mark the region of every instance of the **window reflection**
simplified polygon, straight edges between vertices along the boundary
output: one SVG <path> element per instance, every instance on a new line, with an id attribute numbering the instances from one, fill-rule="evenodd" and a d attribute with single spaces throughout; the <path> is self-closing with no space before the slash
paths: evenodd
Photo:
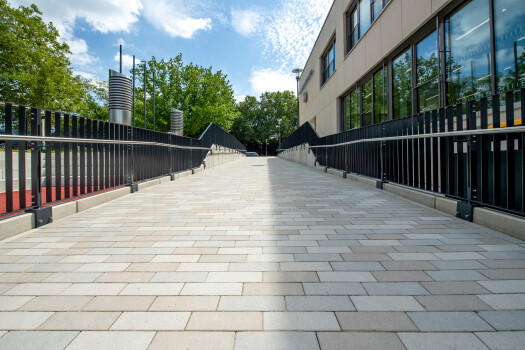
<path id="1" fill-rule="evenodd" d="M 416 60 L 417 68 L 416 73 L 418 110 L 420 112 L 438 108 L 439 99 L 438 88 L 438 73 L 437 38 L 437 32 L 435 31 L 428 36 L 416 45 Z"/>
<path id="2" fill-rule="evenodd" d="M 363 84 L 362 89 L 362 120 L 363 126 L 373 125 L 372 114 L 372 96 L 373 92 L 372 85 L 372 79 Z"/>
<path id="3" fill-rule="evenodd" d="M 374 75 L 374 123 L 379 123 L 387 121 L 387 109 L 386 100 L 387 102 L 386 94 L 386 90 L 384 84 L 385 83 L 384 74 L 383 70 L 381 70 Z"/>
<path id="4" fill-rule="evenodd" d="M 349 130 L 350 128 L 350 95 L 347 95 L 343 97 L 343 130 Z"/>
<path id="5" fill-rule="evenodd" d="M 525 86 L 525 4 L 523 0 L 494 0 L 495 39 L 497 80 L 498 92 L 501 92 Z"/>
<path id="6" fill-rule="evenodd" d="M 351 112 L 351 128 L 358 128 L 361 126 L 360 119 L 360 115 L 359 110 L 360 112 L 359 103 L 359 89 L 355 89 L 355 90 L 351 92 L 350 97 L 351 109 L 350 114 Z"/>
<path id="7" fill-rule="evenodd" d="M 359 6 L 359 21 L 360 37 L 362 37 L 371 25 L 371 11 L 370 0 L 361 0 Z"/>
<path id="8" fill-rule="evenodd" d="M 447 57 L 447 74 L 448 104 L 462 102 L 488 94 L 491 90 L 491 66 L 490 43 L 490 25 L 488 0 L 474 0 L 446 19 L 445 30 Z"/>
<path id="9" fill-rule="evenodd" d="M 409 49 L 393 61 L 392 66 L 392 74 L 393 92 L 392 90 L 393 100 L 394 118 L 401 118 L 412 114 L 412 75 L 411 50 Z"/>

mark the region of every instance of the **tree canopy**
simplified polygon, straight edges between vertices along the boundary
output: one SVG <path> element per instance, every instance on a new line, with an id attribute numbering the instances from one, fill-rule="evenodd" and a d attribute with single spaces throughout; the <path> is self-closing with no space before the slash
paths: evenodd
<path id="1" fill-rule="evenodd" d="M 176 57 L 160 61 L 153 57 L 147 62 L 146 75 L 146 122 L 147 128 L 152 128 L 153 122 L 153 72 L 155 76 L 155 112 L 156 130 L 168 132 L 170 128 L 170 111 L 172 107 L 184 112 L 184 136 L 199 136 L 209 123 L 213 122 L 225 130 L 229 130 L 235 120 L 239 115 L 236 108 L 233 91 L 227 76 L 220 71 L 213 72 L 212 67 L 206 68 L 192 63 L 184 65 L 181 54 Z M 136 66 L 136 126 L 143 126 L 144 92 L 142 87 L 144 79 L 144 61 Z"/>
<path id="2" fill-rule="evenodd" d="M 261 95 L 258 101 L 256 97 L 251 96 L 247 96 L 245 100 L 239 103 L 237 108 L 240 113 L 240 117 L 235 120 L 231 129 L 231 133 L 241 142 L 253 149 L 257 149 L 259 145 L 265 144 L 267 142 L 273 145 L 272 149 L 276 147 L 279 141 L 279 125 L 282 140 L 289 136 L 296 128 L 297 124 L 297 101 L 294 93 L 290 91 L 282 92 L 266 92 Z"/>
<path id="3" fill-rule="evenodd" d="M 34 4 L 28 7 L 21 6 L 17 8 L 10 7 L 6 0 L 0 0 L 0 100 L 51 109 L 77 112 L 86 111 L 87 89 L 79 76 L 73 76 L 71 63 L 68 57 L 71 53 L 67 44 L 59 41 L 59 34 L 56 28 L 50 23 L 46 23 L 41 19 L 42 14 Z"/>

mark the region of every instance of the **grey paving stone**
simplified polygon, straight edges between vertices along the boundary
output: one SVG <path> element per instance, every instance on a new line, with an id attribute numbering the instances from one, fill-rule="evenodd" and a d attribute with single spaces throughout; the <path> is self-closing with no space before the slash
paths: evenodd
<path id="1" fill-rule="evenodd" d="M 396 335 L 391 333 L 373 333 L 341 332 L 337 333 L 329 332 L 320 332 L 318 335 L 319 342 L 323 350 L 355 349 L 404 349 L 404 346 Z"/>
<path id="2" fill-rule="evenodd" d="M 294 257 L 295 261 L 303 262 L 314 261 L 319 261 L 323 262 L 330 261 L 341 261 L 343 260 L 340 254 L 331 254 L 327 253 L 323 254 L 316 253 L 314 254 L 294 254 Z"/>
<path id="3" fill-rule="evenodd" d="M 36 349 L 48 350 L 63 349 L 78 335 L 78 332 L 70 331 L 57 331 L 53 332 L 41 331 L 11 331 L 0 338 L 0 348 L 3 349 L 31 350 Z"/>
<path id="4" fill-rule="evenodd" d="M 431 276 L 434 280 L 439 281 L 473 281 L 486 280 L 487 278 L 478 272 L 474 270 L 440 270 L 438 271 L 426 271 L 427 274 Z"/>
<path id="5" fill-rule="evenodd" d="M 268 349 L 277 350 L 318 350 L 319 348 L 317 338 L 314 332 L 238 332 L 235 341 L 235 350 L 264 350 Z"/>
<path id="6" fill-rule="evenodd" d="M 525 294 L 494 294 L 492 295 L 478 295 L 479 298 L 496 310 L 514 310 L 525 309 Z"/>
<path id="7" fill-rule="evenodd" d="M 319 280 L 317 273 L 313 272 L 304 272 L 298 271 L 300 272 L 263 272 L 263 282 L 318 282 Z"/>
<path id="8" fill-rule="evenodd" d="M 493 293 L 525 293 L 525 280 L 504 280 L 500 281 L 478 281 L 481 285 Z"/>
<path id="9" fill-rule="evenodd" d="M 486 266 L 474 260 L 443 260 L 441 261 L 432 261 L 431 263 L 439 269 L 446 270 L 470 270 L 485 269 Z"/>
<path id="10" fill-rule="evenodd" d="M 344 283 L 333 282 L 329 283 L 303 283 L 304 293 L 307 295 L 366 295 L 366 292 L 360 283 Z"/>
<path id="11" fill-rule="evenodd" d="M 420 285 L 419 283 L 415 282 L 390 282 L 384 283 L 378 282 L 376 283 L 362 283 L 369 295 L 424 295 L 429 294 L 427 290 Z"/>
<path id="12" fill-rule="evenodd" d="M 429 350 L 458 349 L 465 350 L 479 350 L 488 349 L 474 334 L 470 333 L 398 333 L 399 338 L 400 338 L 407 350 L 418 350 L 422 349 Z"/>
<path id="13" fill-rule="evenodd" d="M 148 348 L 149 350 L 164 349 L 169 349 L 174 347 L 175 343 L 178 348 L 188 350 L 230 350 L 234 347 L 235 332 L 186 332 L 158 332 Z"/>
<path id="14" fill-rule="evenodd" d="M 501 280 L 510 280 L 525 279 L 525 269 L 485 269 L 480 271 L 483 275 L 490 279 Z"/>
<path id="15" fill-rule="evenodd" d="M 416 298 L 420 304 L 424 306 L 426 310 L 431 311 L 472 311 L 489 310 L 493 309 L 476 296 L 474 295 L 431 295 L 427 296 L 416 296 Z"/>
<path id="16" fill-rule="evenodd" d="M 335 312 L 343 331 L 417 331 L 417 328 L 404 312 L 366 312 L 362 311 L 360 312 Z"/>
<path id="17" fill-rule="evenodd" d="M 380 263 L 376 262 L 367 262 L 360 261 L 356 262 L 331 262 L 334 271 L 381 271 L 385 269 Z"/>
<path id="18" fill-rule="evenodd" d="M 522 349 L 525 342 L 525 332 L 478 332 L 474 334 L 493 350 L 509 350 Z"/>
<path id="19" fill-rule="evenodd" d="M 405 261 L 382 261 L 381 263 L 387 270 L 400 271 L 408 271 L 412 270 L 416 271 L 431 270 L 436 270 L 437 268 L 428 261 L 409 261 L 403 260 Z"/>
<path id="20" fill-rule="evenodd" d="M 473 312 L 409 312 L 407 314 L 421 331 L 444 332 L 461 332 L 484 331 L 490 331 L 494 329 Z"/>
<path id="21" fill-rule="evenodd" d="M 331 295 L 329 296 L 286 296 L 286 309 L 289 311 L 355 311 L 355 307 L 353 305 L 348 296 L 335 296 Z"/>
<path id="22" fill-rule="evenodd" d="M 275 330 L 286 331 L 290 330 L 307 331 L 339 331 L 340 328 L 334 313 L 332 312 L 263 312 L 264 326 L 264 330 Z"/>
<path id="23" fill-rule="evenodd" d="M 285 302 L 285 298 L 281 296 L 222 296 L 217 311 L 282 311 L 286 310 Z"/>
<path id="24" fill-rule="evenodd" d="M 483 311 L 479 313 L 480 318 L 481 317 L 497 330 L 525 330 L 525 311 Z"/>
<path id="25" fill-rule="evenodd" d="M 421 285 L 427 289 L 431 294 L 436 294 L 440 295 L 453 294 L 453 295 L 460 294 L 482 294 L 489 293 L 489 291 L 476 282 L 472 281 L 445 281 L 443 282 L 421 282 Z"/>
<path id="26" fill-rule="evenodd" d="M 373 271 L 372 274 L 378 281 L 385 282 L 407 282 L 412 281 L 416 282 L 423 281 L 432 281 L 432 279 L 426 272 L 422 271 Z"/>
<path id="27" fill-rule="evenodd" d="M 411 296 L 352 296 L 351 299 L 358 311 L 424 311 L 423 307 Z"/>

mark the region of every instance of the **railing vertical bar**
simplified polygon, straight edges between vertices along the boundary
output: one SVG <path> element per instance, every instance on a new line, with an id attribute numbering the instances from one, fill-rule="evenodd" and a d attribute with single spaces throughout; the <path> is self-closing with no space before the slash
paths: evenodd
<path id="1" fill-rule="evenodd" d="M 19 155 L 19 208 L 24 210 L 27 206 L 26 189 L 26 151 L 27 145 L 26 141 L 21 141 L 18 144 L 19 152 L 18 157 Z M 18 110 L 19 114 L 19 135 L 27 135 L 27 129 L 26 106 L 21 105 Z"/>
<path id="2" fill-rule="evenodd" d="M 439 192 L 439 156 L 438 139 L 434 137 L 431 141 L 431 155 L 432 159 L 431 163 L 432 173 L 432 191 Z M 431 115 L 432 127 L 432 133 L 438 133 L 438 110 L 433 110 Z"/>
<path id="3" fill-rule="evenodd" d="M 419 160 L 419 183 L 418 187 L 421 189 L 425 189 L 425 139 L 418 139 L 419 146 L 418 150 Z M 417 117 L 418 122 L 419 134 L 424 134 L 424 130 L 425 116 L 422 112 Z"/>
<path id="4" fill-rule="evenodd" d="M 92 148 L 92 144 L 88 143 L 86 145 L 85 143 L 87 162 L 87 166 L 86 170 L 87 174 L 87 193 L 89 193 L 93 192 L 93 167 Z M 88 119 L 86 119 L 86 138 L 90 138 L 92 134 L 92 127 L 94 120 Z"/>
<path id="5" fill-rule="evenodd" d="M 80 189 L 79 194 L 84 195 L 86 192 L 86 171 L 85 144 L 83 143 L 78 144 L 79 148 L 80 162 L 80 179 L 79 183 L 80 185 Z M 85 138 L 85 118 L 79 118 L 79 133 L 78 138 Z"/>
<path id="6" fill-rule="evenodd" d="M 33 141 L 31 143 L 31 206 L 35 208 L 42 206 L 41 179 L 41 142 Z M 31 136 L 41 136 L 41 110 L 37 108 L 31 108 Z"/>
<path id="7" fill-rule="evenodd" d="M 56 141 L 55 146 L 55 200 L 60 201 L 62 198 L 62 156 L 61 158 L 62 152 L 62 143 Z M 61 114 L 55 111 L 55 133 L 54 131 L 55 136 L 60 137 L 61 135 L 61 127 L 62 121 Z"/>
<path id="8" fill-rule="evenodd" d="M 446 137 L 439 137 L 439 161 L 440 183 L 440 193 L 445 194 L 447 193 L 447 145 L 448 141 Z M 445 108 L 440 108 L 438 113 L 439 115 L 439 132 L 445 132 Z"/>
<path id="9" fill-rule="evenodd" d="M 493 149 L 492 180 L 492 192 L 495 206 L 501 206 L 501 202 L 502 198 L 501 193 L 502 186 L 501 181 L 501 139 L 499 135 L 493 135 Z M 493 95 L 492 98 L 493 124 L 493 128 L 500 128 L 500 99 L 499 95 Z"/>
<path id="10" fill-rule="evenodd" d="M 489 139 L 487 136 L 481 135 L 478 147 L 478 165 L 479 169 L 477 182 L 478 184 L 478 200 L 482 202 L 488 202 L 488 187 L 489 181 L 488 177 L 489 171 L 489 165 L 488 158 L 491 153 Z M 479 105 L 480 113 L 480 129 L 488 129 L 488 103 L 487 98 L 482 98 Z"/>
<path id="11" fill-rule="evenodd" d="M 6 200 L 6 212 L 11 212 L 14 210 L 13 191 L 13 162 L 12 141 L 5 141 L 5 178 Z M 5 109 L 5 132 L 8 136 L 13 134 L 13 121 L 12 104 L 6 102 Z M 19 145 L 19 154 L 21 153 L 20 144 Z"/>
<path id="12" fill-rule="evenodd" d="M 428 137 L 425 141 L 425 189 L 430 191 L 432 188 L 432 170 L 431 141 Z M 431 113 L 426 111 L 424 116 L 425 120 L 424 122 L 425 126 L 425 133 L 429 134 L 431 130 Z"/>
<path id="13" fill-rule="evenodd" d="M 107 189 L 111 187 L 110 176 L 112 164 L 110 162 L 111 145 L 107 144 L 104 145 L 105 160 L 105 164 L 104 168 L 105 172 L 105 179 L 104 181 L 105 189 Z M 104 122 L 104 131 L 105 139 L 109 140 L 111 138 L 110 133 L 110 123 L 106 122 Z"/>
<path id="14" fill-rule="evenodd" d="M 64 196 L 66 198 L 71 198 L 71 184 L 70 162 L 71 158 L 70 147 L 70 143 L 64 143 L 64 185 L 65 189 Z M 64 137 L 69 139 L 70 135 L 70 118 L 69 114 L 64 114 Z"/>
<path id="15" fill-rule="evenodd" d="M 52 148 L 54 147 L 54 143 L 50 142 L 46 142 L 45 153 L 45 177 L 46 189 L 45 202 L 49 203 L 53 201 L 52 197 L 53 193 L 52 188 L 52 175 L 53 171 L 52 160 Z M 52 112 L 47 110 L 45 113 L 45 136 L 51 136 L 52 124 Z"/>
<path id="16" fill-rule="evenodd" d="M 506 170 L 505 189 L 507 194 L 506 199 L 507 197 L 506 208 L 509 209 L 515 209 L 515 198 L 521 196 L 515 192 L 516 188 L 515 175 L 515 144 L 514 146 L 515 138 L 513 134 L 507 134 L 506 141 L 507 145 L 506 160 Z M 506 92 L 506 111 L 507 127 L 514 126 L 514 92 Z"/>
<path id="17" fill-rule="evenodd" d="M 464 198 L 466 190 L 464 185 L 465 185 L 464 177 L 466 173 L 464 165 L 464 143 L 460 138 L 456 144 L 457 148 L 457 155 L 455 176 L 456 182 L 455 187 L 456 191 L 455 195 Z M 456 131 L 463 131 L 463 105 L 460 103 L 456 105 Z"/>
<path id="18" fill-rule="evenodd" d="M 73 177 L 72 181 L 73 185 L 73 197 L 78 196 L 79 194 L 79 164 L 78 166 L 79 147 L 77 143 L 73 143 L 72 148 L 72 173 Z M 78 116 L 73 115 L 71 119 L 72 124 L 72 128 L 71 130 L 72 134 L 72 138 L 78 138 Z"/>

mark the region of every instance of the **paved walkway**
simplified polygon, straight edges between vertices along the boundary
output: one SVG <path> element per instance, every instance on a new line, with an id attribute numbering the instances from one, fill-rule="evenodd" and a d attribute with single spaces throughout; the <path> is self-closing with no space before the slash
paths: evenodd
<path id="1" fill-rule="evenodd" d="M 525 243 L 491 230 L 463 221 L 380 190 L 329 175 L 281 159 L 248 158 L 166 184 L 153 187 L 12 238 L 0 244 L 0 349 L 224 349 L 449 349 L 522 349 L 525 331 Z"/>

